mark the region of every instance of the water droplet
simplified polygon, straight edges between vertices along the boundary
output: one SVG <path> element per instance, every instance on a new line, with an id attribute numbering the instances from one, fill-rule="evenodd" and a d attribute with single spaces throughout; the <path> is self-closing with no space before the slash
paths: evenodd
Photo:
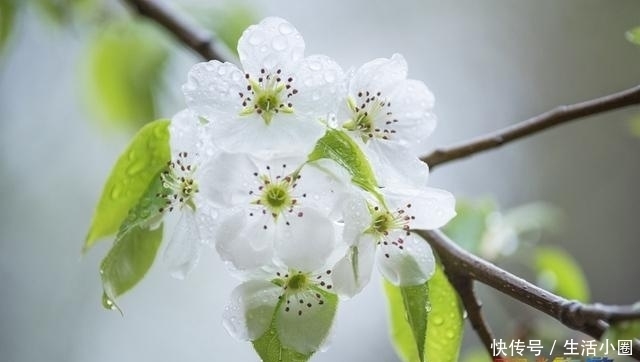
<path id="1" fill-rule="evenodd" d="M 428 301 L 425 305 L 425 309 L 428 313 L 431 312 L 432 308 L 430 301 L 429 303 Z"/>
<path id="2" fill-rule="evenodd" d="M 218 69 L 218 74 L 221 75 L 225 75 L 226 73 L 226 69 L 224 67 L 220 66 Z"/>
<path id="3" fill-rule="evenodd" d="M 145 163 L 143 162 L 135 162 L 127 167 L 126 171 L 129 176 L 132 176 L 137 174 L 145 169 Z"/>
<path id="4" fill-rule="evenodd" d="M 288 45 L 287 37 L 283 36 L 277 36 L 272 40 L 272 44 L 271 44 L 274 50 L 278 51 L 282 51 L 286 49 Z"/>
<path id="5" fill-rule="evenodd" d="M 268 48 L 267 46 L 261 46 L 260 48 L 260 52 L 264 53 L 267 52 Z"/>
<path id="6" fill-rule="evenodd" d="M 454 332 L 449 330 L 449 332 L 448 330 L 445 334 L 447 338 L 452 339 L 453 339 L 455 335 Z"/>
<path id="7" fill-rule="evenodd" d="M 249 38 L 249 42 L 250 44 L 255 46 L 261 44 L 264 40 L 264 34 L 258 31 L 254 31 Z"/>
<path id="8" fill-rule="evenodd" d="M 111 191 L 110 195 L 112 199 L 116 199 L 119 198 L 122 193 L 122 187 L 119 185 L 114 185 Z"/>
<path id="9" fill-rule="evenodd" d="M 312 70 L 316 71 L 322 69 L 322 65 L 321 63 L 316 61 L 313 61 L 309 63 L 309 68 Z"/>
<path id="10" fill-rule="evenodd" d="M 318 92 L 314 92 L 312 95 L 312 100 L 317 101 L 321 98 L 320 93 Z"/>
<path id="11" fill-rule="evenodd" d="M 128 159 L 131 161 L 135 159 L 137 155 L 136 154 L 135 150 L 131 150 L 128 155 Z"/>
<path id="12" fill-rule="evenodd" d="M 332 83 L 336 80 L 336 76 L 334 72 L 330 71 L 332 72 L 327 72 L 324 74 L 324 78 L 326 82 L 331 83 Z"/>
<path id="13" fill-rule="evenodd" d="M 294 30 L 293 26 L 291 24 L 287 23 L 281 23 L 278 27 L 279 32 L 284 35 L 286 35 L 292 33 Z"/>

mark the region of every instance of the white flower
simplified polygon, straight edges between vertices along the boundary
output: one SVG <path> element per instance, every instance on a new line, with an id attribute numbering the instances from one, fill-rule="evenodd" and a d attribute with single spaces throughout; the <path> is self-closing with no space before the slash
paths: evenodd
<path id="1" fill-rule="evenodd" d="M 410 147 L 419 143 L 432 132 L 436 124 L 436 119 L 432 111 L 435 98 L 423 82 L 406 78 L 408 68 L 405 60 L 400 54 L 395 54 L 389 59 L 381 58 L 368 62 L 354 72 L 350 80 L 347 99 L 345 105 L 339 110 L 338 119 L 344 128 L 367 144 L 386 144 L 390 143 Z"/>
<path id="2" fill-rule="evenodd" d="M 205 159 L 214 153 L 214 148 L 207 140 L 205 127 L 193 112 L 186 110 L 174 116 L 169 126 L 171 155 L 172 159 L 168 164 L 167 170 L 160 174 L 166 191 L 158 195 L 165 199 L 165 205 L 158 211 L 165 213 L 180 212 L 181 214 L 173 235 L 164 253 L 164 259 L 172 271 L 172 275 L 178 278 L 182 278 L 196 266 L 202 246 L 212 242 L 214 221 L 216 213 L 207 199 L 206 191 L 201 186 L 209 181 L 203 177 L 205 173 L 201 170 Z"/>
<path id="3" fill-rule="evenodd" d="M 222 63 L 216 60 L 198 64 L 193 67 L 183 88 L 189 108 L 213 123 L 214 131 L 212 135 L 217 145 L 227 151 L 251 152 L 258 150 L 296 150 L 302 153 L 308 152 L 323 134 L 328 114 L 337 112 L 338 100 L 344 87 L 342 70 L 338 64 L 328 57 L 320 55 L 304 56 L 305 43 L 298 31 L 287 21 L 274 17 L 269 17 L 247 29 L 238 41 L 238 51 L 243 70 L 230 63 Z"/>
<path id="4" fill-rule="evenodd" d="M 331 278 L 330 257 L 335 246 L 332 240 L 327 238 L 315 238 L 309 239 L 300 234 L 297 238 L 289 238 L 275 247 L 276 265 L 269 268 L 269 272 L 254 274 L 252 279 L 243 283 L 233 291 L 231 301 L 224 313 L 224 325 L 234 337 L 244 340 L 254 340 L 260 338 L 273 323 L 278 338 L 284 347 L 305 354 L 314 352 L 319 349 L 329 333 L 336 310 L 337 300 Z"/>
<path id="5" fill-rule="evenodd" d="M 348 254 L 336 264 L 335 270 L 337 277 L 349 281 L 341 283 L 339 293 L 347 295 L 353 295 L 359 292 L 369 281 L 374 258 L 383 276 L 394 285 L 403 286 L 419 285 L 425 282 L 434 274 L 435 262 L 430 245 L 410 230 L 415 229 L 429 230 L 441 227 L 455 216 L 455 200 L 449 192 L 432 188 L 420 189 L 402 189 L 385 191 L 384 195 L 387 207 L 374 200 L 365 201 L 361 198 L 351 198 L 345 216 L 344 241 L 352 244 Z"/>
<path id="6" fill-rule="evenodd" d="M 306 247 L 317 239 L 325 239 L 332 242 L 337 238 L 333 231 L 332 222 L 340 217 L 337 208 L 341 192 L 341 183 L 331 175 L 309 165 L 305 165 L 305 159 L 299 156 L 268 155 L 256 156 L 238 153 L 221 153 L 211 161 L 208 172 L 215 174 L 216 182 L 207 184 L 209 200 L 221 210 L 219 226 L 216 235 L 216 247 L 223 260 L 229 261 L 239 272 L 259 268 L 271 262 L 274 246 L 290 239 L 304 240 L 300 247 Z"/>

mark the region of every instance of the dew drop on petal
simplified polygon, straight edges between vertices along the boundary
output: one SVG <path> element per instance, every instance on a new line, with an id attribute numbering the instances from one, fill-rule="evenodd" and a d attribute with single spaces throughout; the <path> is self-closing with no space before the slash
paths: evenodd
<path id="1" fill-rule="evenodd" d="M 284 35 L 286 35 L 292 33 L 294 30 L 293 26 L 291 24 L 284 22 L 285 23 L 281 23 L 278 27 L 279 32 Z"/>
<path id="2" fill-rule="evenodd" d="M 277 36 L 272 40 L 272 44 L 273 49 L 277 51 L 281 51 L 286 49 L 288 44 L 287 38 L 284 36 Z"/>
<path id="3" fill-rule="evenodd" d="M 260 32 L 254 32 L 249 38 L 249 42 L 250 44 L 255 46 L 260 44 L 264 41 L 264 37 L 262 33 Z"/>
<path id="4" fill-rule="evenodd" d="M 218 70 L 218 74 L 220 75 L 224 75 L 226 74 L 226 70 L 225 67 L 219 67 Z"/>

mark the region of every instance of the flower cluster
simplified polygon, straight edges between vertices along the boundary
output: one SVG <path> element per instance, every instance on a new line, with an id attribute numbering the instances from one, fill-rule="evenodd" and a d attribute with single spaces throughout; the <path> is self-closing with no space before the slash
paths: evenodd
<path id="1" fill-rule="evenodd" d="M 255 341 L 272 328 L 284 347 L 303 354 L 314 353 L 325 340 L 333 317 L 336 297 L 351 298 L 369 282 L 374 263 L 386 279 L 399 287 L 425 283 L 434 272 L 435 262 L 430 246 L 411 230 L 440 228 L 455 215 L 453 195 L 445 191 L 426 187 L 428 169 L 418 158 L 414 147 L 434 129 L 436 120 L 432 112 L 434 98 L 423 82 L 407 79 L 407 63 L 399 54 L 368 62 L 356 70 L 345 73 L 335 61 L 324 55 L 305 56 L 303 38 L 289 22 L 272 16 L 248 28 L 239 40 L 238 51 L 242 68 L 215 60 L 194 65 L 183 88 L 188 108 L 173 117 L 169 130 L 172 160 L 162 178 L 167 189 L 164 211 L 182 214 L 164 257 L 178 277 L 187 274 L 197 262 L 202 245 L 211 244 L 242 283 L 234 290 L 224 317 L 226 329 L 238 338 Z"/>

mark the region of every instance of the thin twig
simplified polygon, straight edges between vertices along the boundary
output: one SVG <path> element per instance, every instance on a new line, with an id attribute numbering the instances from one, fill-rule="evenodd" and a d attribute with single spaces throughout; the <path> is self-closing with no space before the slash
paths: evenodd
<path id="1" fill-rule="evenodd" d="M 452 284 L 458 293 L 462 301 L 472 327 L 475 331 L 488 353 L 492 356 L 492 345 L 494 338 L 493 334 L 481 311 L 482 304 L 475 295 L 473 280 L 454 271 L 449 269 L 445 269 L 445 273 Z"/>
<path id="2" fill-rule="evenodd" d="M 421 158 L 432 169 L 437 165 L 473 155 L 480 152 L 495 148 L 507 143 L 536 133 L 551 127 L 584 117 L 640 103 L 640 85 L 626 90 L 594 99 L 570 105 L 561 106 L 521 122 L 483 136 L 448 147 L 440 148 Z"/>
<path id="3" fill-rule="evenodd" d="M 165 28 L 184 44 L 192 49 L 206 60 L 211 60 L 216 59 L 221 61 L 225 59 L 214 47 L 213 37 L 211 33 L 203 29 L 192 24 L 186 19 L 177 15 L 177 12 L 159 0 L 122 0 L 134 8 L 140 15 L 148 18 L 156 22 Z"/>
<path id="4" fill-rule="evenodd" d="M 606 306 L 599 304 L 592 304 L 586 305 L 576 301 L 571 301 L 556 295 L 522 279 L 466 251 L 458 246 L 439 230 L 431 231 L 415 231 L 421 236 L 426 239 L 437 253 L 445 268 L 456 274 L 481 282 L 554 318 L 570 328 L 584 333 L 600 341 L 609 324 L 618 321 L 640 319 L 639 311 L 633 306 Z M 634 339 L 632 350 L 634 358 L 640 361 L 640 342 Z"/>

